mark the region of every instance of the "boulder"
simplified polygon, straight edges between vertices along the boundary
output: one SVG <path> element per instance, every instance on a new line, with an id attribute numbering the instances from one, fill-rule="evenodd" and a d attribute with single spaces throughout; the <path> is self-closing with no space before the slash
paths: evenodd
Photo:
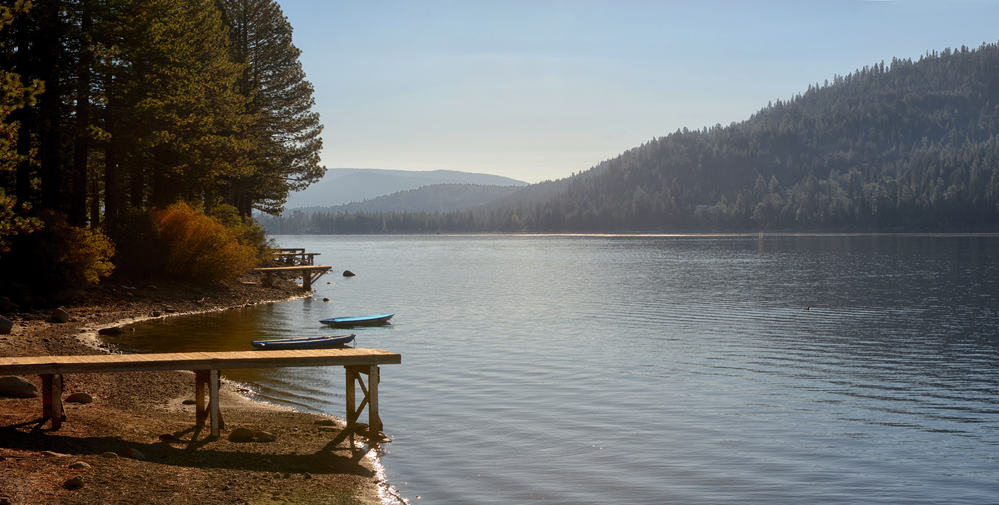
<path id="1" fill-rule="evenodd" d="M 77 392 L 69 395 L 64 401 L 69 403 L 73 403 L 88 404 L 93 402 L 93 398 L 90 394 L 83 392 Z"/>
<path id="2" fill-rule="evenodd" d="M 57 308 L 52 311 L 49 318 L 49 321 L 55 323 L 66 323 L 69 321 L 70 317 L 68 313 L 65 309 L 61 308 Z"/>
<path id="3" fill-rule="evenodd" d="M 111 451 L 107 451 L 100 454 L 100 456 L 105 457 L 103 458 L 113 459 L 117 458 L 120 456 L 116 453 Z"/>
<path id="4" fill-rule="evenodd" d="M 64 457 L 68 456 L 67 454 L 59 453 L 54 451 L 48 450 L 44 451 L 42 451 L 41 454 L 47 457 Z"/>
<path id="5" fill-rule="evenodd" d="M 98 330 L 98 334 L 101 335 L 114 336 L 123 334 L 124 330 L 119 326 L 104 328 Z"/>
<path id="6" fill-rule="evenodd" d="M 253 434 L 255 440 L 259 442 L 272 442 L 276 440 L 276 436 L 270 432 L 262 431 L 254 431 Z"/>
<path id="7" fill-rule="evenodd" d="M 82 476 L 78 475 L 67 480 L 63 483 L 63 487 L 67 489 L 73 490 L 82 488 L 84 485 L 84 480 Z"/>
<path id="8" fill-rule="evenodd" d="M 38 395 L 36 386 L 32 383 L 21 377 L 13 376 L 8 376 L 4 377 L 0 377 L 0 396 L 27 398 L 35 397 Z"/>
<path id="9" fill-rule="evenodd" d="M 69 465 L 69 468 L 76 469 L 87 469 L 91 468 L 91 465 L 83 461 L 77 461 Z"/>
<path id="10" fill-rule="evenodd" d="M 239 427 L 235 429 L 229 434 L 228 438 L 230 441 L 239 443 L 252 441 L 254 437 L 254 432 L 246 428 Z"/>
<path id="11" fill-rule="evenodd" d="M 11 333 L 13 325 L 12 321 L 1 316 L 0 317 L 0 334 L 7 334 Z"/>
<path id="12" fill-rule="evenodd" d="M 356 275 L 351 271 L 349 270 L 345 270 L 342 275 L 345 277 L 352 277 Z"/>
<path id="13" fill-rule="evenodd" d="M 197 403 L 196 400 L 192 399 L 186 399 L 182 401 L 183 406 L 184 405 L 194 405 Z"/>

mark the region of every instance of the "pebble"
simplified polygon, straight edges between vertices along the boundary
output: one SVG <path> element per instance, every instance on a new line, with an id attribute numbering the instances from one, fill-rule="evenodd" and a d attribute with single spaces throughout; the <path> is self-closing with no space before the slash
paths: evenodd
<path id="1" fill-rule="evenodd" d="M 82 476 L 78 475 L 67 480 L 63 483 L 63 487 L 67 489 L 78 489 L 84 487 L 84 481 Z"/>
<path id="2" fill-rule="evenodd" d="M 77 461 L 69 465 L 69 468 L 76 469 L 87 469 L 91 468 L 91 465 L 83 461 Z"/>
<path id="3" fill-rule="evenodd" d="M 55 323 L 66 323 L 69 321 L 70 317 L 67 311 L 61 307 L 53 310 L 49 317 L 49 321 Z"/>
<path id="4" fill-rule="evenodd" d="M 235 429 L 229 434 L 228 438 L 230 441 L 239 443 L 242 442 L 248 442 L 252 441 L 254 437 L 254 432 L 248 429 L 240 427 Z"/>
<path id="5" fill-rule="evenodd" d="M 125 452 L 125 456 L 135 459 L 140 460 L 146 460 L 146 455 L 138 449 L 129 447 Z"/>
<path id="6" fill-rule="evenodd" d="M 90 394 L 83 392 L 76 392 L 66 397 L 64 401 L 69 403 L 73 403 L 88 404 L 93 402 L 93 398 Z"/>
<path id="7" fill-rule="evenodd" d="M 352 271 L 348 270 L 345 270 L 342 275 L 345 277 L 352 277 L 356 275 Z"/>
<path id="8" fill-rule="evenodd" d="M 196 400 L 192 399 L 186 399 L 182 401 L 183 406 L 184 405 L 194 405 L 196 404 Z"/>

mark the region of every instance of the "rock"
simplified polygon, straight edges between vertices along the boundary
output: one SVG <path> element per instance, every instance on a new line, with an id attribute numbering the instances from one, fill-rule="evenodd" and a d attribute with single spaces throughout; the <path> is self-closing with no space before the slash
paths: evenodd
<path id="1" fill-rule="evenodd" d="M 70 490 L 79 489 L 84 486 L 84 480 L 82 476 L 78 475 L 67 480 L 63 483 L 63 487 Z"/>
<path id="2" fill-rule="evenodd" d="M 118 458 L 120 456 L 116 453 L 111 451 L 107 451 L 100 454 L 101 457 L 112 459 Z"/>
<path id="3" fill-rule="evenodd" d="M 49 450 L 45 450 L 47 451 L 42 451 L 42 453 L 41 454 L 47 457 L 65 457 L 68 455 Z"/>
<path id="4" fill-rule="evenodd" d="M 186 399 L 182 401 L 183 406 L 184 405 L 194 405 L 196 404 L 196 400 L 192 399 Z"/>
<path id="5" fill-rule="evenodd" d="M 63 400 L 66 402 L 73 403 L 88 404 L 93 402 L 93 398 L 90 394 L 83 392 L 77 392 L 71 394 Z"/>
<path id="6" fill-rule="evenodd" d="M 351 271 L 349 270 L 345 270 L 342 275 L 345 277 L 352 277 L 356 275 Z"/>
<path id="7" fill-rule="evenodd" d="M 151 314 L 152 317 L 159 317 L 163 314 L 159 311 L 153 311 Z"/>
<path id="8" fill-rule="evenodd" d="M 306 472 L 306 473 L 303 474 L 303 478 L 306 479 L 311 479 L 312 477 L 312 475 L 311 474 Z"/>
<path id="9" fill-rule="evenodd" d="M 253 440 L 254 436 L 254 432 L 246 428 L 239 427 L 235 429 L 229 434 L 228 438 L 230 441 L 239 443 L 244 442 L 249 442 Z"/>
<path id="10" fill-rule="evenodd" d="M 338 431 L 338 428 L 335 426 L 319 426 L 318 430 L 325 432 L 329 432 Z"/>
<path id="11" fill-rule="evenodd" d="M 99 335 L 103 335 L 114 336 L 123 334 L 124 330 L 118 326 L 113 327 L 103 328 L 97 331 Z"/>
<path id="12" fill-rule="evenodd" d="M 49 319 L 50 322 L 59 323 L 66 323 L 69 321 L 70 317 L 68 313 L 65 309 L 61 308 L 56 308 L 51 312 Z"/>
<path id="13" fill-rule="evenodd" d="M 37 397 L 37 387 L 32 383 L 21 377 L 13 376 L 8 376 L 4 377 L 0 377 L 0 396 L 26 398 Z"/>
<path id="14" fill-rule="evenodd" d="M 178 310 L 170 307 L 165 307 L 164 310 L 165 313 L 170 314 L 178 312 L 176 311 Z"/>
<path id="15" fill-rule="evenodd" d="M 146 460 L 146 455 L 138 449 L 131 447 L 125 450 L 125 456 L 133 459 L 142 460 Z"/>
<path id="16" fill-rule="evenodd" d="M 172 434 L 160 434 L 158 438 L 159 438 L 160 441 L 167 442 L 171 442 L 176 441 L 178 440 L 176 436 Z"/>
<path id="17" fill-rule="evenodd" d="M 259 442 L 272 442 L 276 440 L 276 436 L 270 432 L 262 431 L 254 431 L 253 434 L 254 439 Z"/>
<path id="18" fill-rule="evenodd" d="M 0 497 L 0 505 L 11 505 L 11 502 L 9 498 L 5 497 Z"/>
<path id="19" fill-rule="evenodd" d="M 325 426 L 335 426 L 337 425 L 337 421 L 330 419 L 322 419 L 315 421 L 314 425 Z"/>
<path id="20" fill-rule="evenodd" d="M 3 317 L 0 317 L 0 334 L 7 334 L 11 333 L 13 325 L 12 321 Z"/>
<path id="21" fill-rule="evenodd" d="M 331 298 L 325 297 L 323 298 L 323 302 L 329 302 Z"/>
<path id="22" fill-rule="evenodd" d="M 77 461 L 69 465 L 69 468 L 76 469 L 87 469 L 91 468 L 91 465 L 83 461 Z"/>

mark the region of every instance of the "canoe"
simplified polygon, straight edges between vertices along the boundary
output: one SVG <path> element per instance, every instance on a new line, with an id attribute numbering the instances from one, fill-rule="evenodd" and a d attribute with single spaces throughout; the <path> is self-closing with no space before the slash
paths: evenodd
<path id="1" fill-rule="evenodd" d="M 337 317 L 320 320 L 321 323 L 337 327 L 368 326 L 379 325 L 386 324 L 395 313 L 389 313 L 387 314 L 381 314 L 350 317 Z"/>
<path id="2" fill-rule="evenodd" d="M 250 344 L 259 349 L 302 349 L 327 347 L 343 345 L 353 341 L 355 334 L 339 335 L 268 340 L 254 341 Z"/>

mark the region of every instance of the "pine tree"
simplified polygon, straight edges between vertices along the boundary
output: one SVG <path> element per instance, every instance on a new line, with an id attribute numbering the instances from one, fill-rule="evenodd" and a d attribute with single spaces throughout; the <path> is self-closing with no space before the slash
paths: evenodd
<path id="1" fill-rule="evenodd" d="M 299 190 L 320 179 L 326 170 L 319 165 L 319 154 L 322 147 L 320 118 L 312 109 L 314 102 L 312 85 L 307 80 L 299 60 L 300 50 L 293 45 L 292 28 L 274 0 L 220 0 L 219 4 L 230 30 L 233 60 L 246 65 L 238 84 L 240 92 L 249 99 L 247 112 L 256 119 L 251 131 L 254 142 L 252 157 L 253 171 L 230 180 L 227 198 L 245 216 L 254 208 L 273 214 L 281 211 L 289 191 Z"/>

